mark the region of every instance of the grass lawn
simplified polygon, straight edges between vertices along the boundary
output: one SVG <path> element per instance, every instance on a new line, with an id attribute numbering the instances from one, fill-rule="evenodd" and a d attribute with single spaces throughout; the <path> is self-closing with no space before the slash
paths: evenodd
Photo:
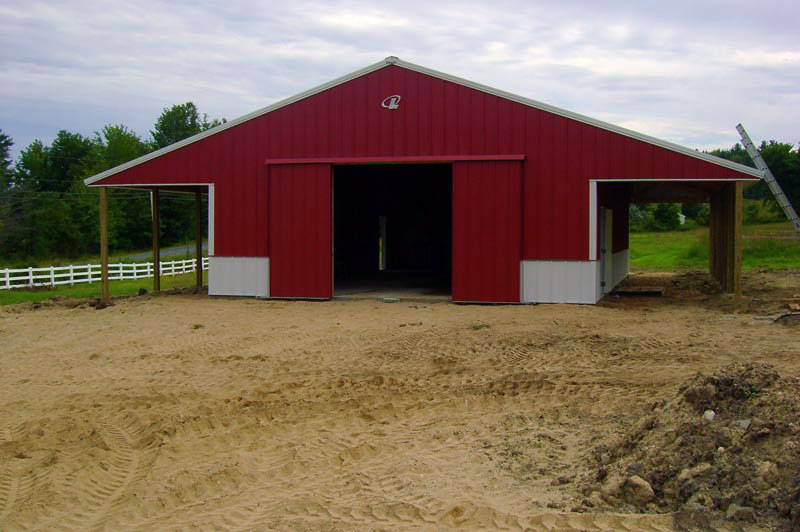
<path id="1" fill-rule="evenodd" d="M 686 231 L 655 233 L 630 233 L 630 247 L 631 267 L 635 269 L 654 270 L 667 270 L 685 268 L 708 269 L 709 259 L 709 239 L 707 226 Z M 800 268 L 800 240 L 743 240 L 743 269 L 778 268 Z M 789 221 L 782 223 L 743 226 L 743 235 L 751 234 L 757 231 L 771 231 L 794 230 Z"/>
<path id="2" fill-rule="evenodd" d="M 100 282 L 77 284 L 72 286 L 64 285 L 49 289 L 44 288 L 9 290 L 0 290 L 0 305 L 4 305 L 29 301 L 33 302 L 47 299 L 54 296 L 58 296 L 74 298 L 99 298 L 101 290 Z M 151 291 L 153 287 L 153 278 L 135 280 L 113 281 L 108 282 L 111 296 L 136 294 L 141 287 Z M 172 288 L 193 286 L 195 282 L 195 272 L 179 275 L 161 277 L 161 288 L 164 290 Z M 207 284 L 207 270 L 204 274 L 204 284 Z"/>

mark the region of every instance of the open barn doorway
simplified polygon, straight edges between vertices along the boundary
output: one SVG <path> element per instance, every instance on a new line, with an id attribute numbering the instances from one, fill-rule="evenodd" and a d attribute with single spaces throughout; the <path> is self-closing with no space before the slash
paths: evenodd
<path id="1" fill-rule="evenodd" d="M 450 299 L 452 273 L 452 164 L 396 164 L 392 165 L 336 165 L 333 171 L 334 193 L 334 295 L 357 297 L 429 297 Z"/>
<path id="2" fill-rule="evenodd" d="M 646 180 L 627 182 L 600 182 L 597 186 L 597 222 L 598 298 L 610 293 L 627 277 L 631 258 L 646 257 L 649 252 L 657 257 L 660 269 L 669 270 L 681 269 L 680 259 L 694 258 L 702 260 L 706 255 L 711 276 L 723 292 L 734 293 L 740 291 L 742 250 L 741 235 L 742 207 L 742 191 L 750 183 L 745 180 L 684 179 L 680 180 Z M 663 221 L 672 211 L 675 225 L 673 231 L 679 228 L 678 207 L 686 204 L 708 204 L 706 225 L 683 233 L 684 238 L 678 238 Z M 665 208 L 658 217 L 658 210 L 651 213 L 650 226 L 641 226 L 641 216 L 637 213 L 640 234 L 649 240 L 645 246 L 641 238 L 637 240 L 643 247 L 631 249 L 630 229 L 631 225 L 630 208 L 632 204 L 638 204 L 637 210 L 646 209 L 645 204 L 656 204 Z M 638 284 L 639 279 L 626 279 L 626 289 Z M 663 292 L 663 287 L 649 286 L 644 292 Z M 697 242 L 687 248 L 685 242 Z M 666 208 L 672 205 L 677 206 L 669 212 Z"/>

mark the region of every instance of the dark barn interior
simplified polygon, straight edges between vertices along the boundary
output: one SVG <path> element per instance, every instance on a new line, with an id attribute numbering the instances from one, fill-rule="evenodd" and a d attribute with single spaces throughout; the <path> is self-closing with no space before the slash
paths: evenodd
<path id="1" fill-rule="evenodd" d="M 337 295 L 380 292 L 389 295 L 393 292 L 406 294 L 410 291 L 423 295 L 445 295 L 450 293 L 451 281 L 452 227 L 452 168 L 450 164 L 395 164 L 391 165 L 343 165 L 334 167 L 334 290 Z"/>

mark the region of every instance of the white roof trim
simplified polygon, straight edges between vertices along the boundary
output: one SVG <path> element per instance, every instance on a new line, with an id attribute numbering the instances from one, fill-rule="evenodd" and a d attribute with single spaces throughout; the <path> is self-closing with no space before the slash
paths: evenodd
<path id="1" fill-rule="evenodd" d="M 401 67 L 506 99 L 603 129 L 724 167 L 763 179 L 762 171 L 667 141 L 534 100 L 411 63 L 403 61 L 393 55 L 379 62 L 270 105 L 178 142 L 83 180 L 86 185 L 90 185 L 105 178 L 230 128 L 357 78 L 393 64 Z"/>

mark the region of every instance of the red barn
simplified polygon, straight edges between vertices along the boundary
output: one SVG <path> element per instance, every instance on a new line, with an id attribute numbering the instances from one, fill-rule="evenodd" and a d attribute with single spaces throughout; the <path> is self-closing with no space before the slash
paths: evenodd
<path id="1" fill-rule="evenodd" d="M 737 287 L 741 248 L 738 242 L 742 184 L 762 177 L 757 170 L 571 112 L 389 57 L 385 60 L 87 179 L 90 186 L 207 191 L 209 198 L 209 294 L 285 298 L 327 298 L 373 284 L 387 292 L 417 286 L 451 295 L 452 301 L 513 303 L 542 302 L 595 303 L 628 274 L 628 208 L 631 201 L 712 202 L 711 271 L 729 291 Z"/>

